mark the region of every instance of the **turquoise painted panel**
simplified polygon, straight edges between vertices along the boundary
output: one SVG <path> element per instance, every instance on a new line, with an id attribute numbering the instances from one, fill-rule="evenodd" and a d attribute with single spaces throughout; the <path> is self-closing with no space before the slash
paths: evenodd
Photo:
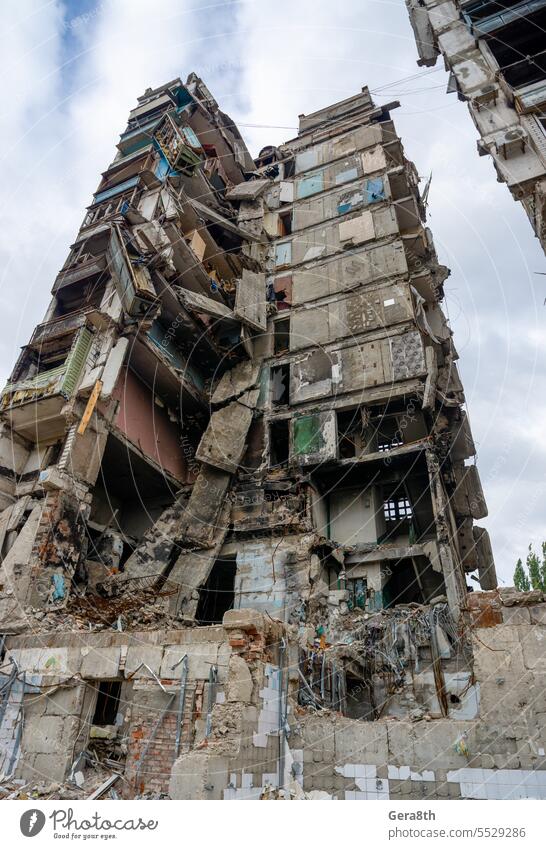
<path id="1" fill-rule="evenodd" d="M 353 167 L 337 174 L 335 180 L 336 185 L 340 185 L 344 183 L 356 180 L 358 176 L 358 172 L 356 167 Z"/>
<path id="2" fill-rule="evenodd" d="M 283 242 L 277 244 L 275 248 L 275 266 L 281 266 L 290 264 L 292 259 L 291 254 L 291 249 L 292 247 L 291 242 Z"/>
<path id="3" fill-rule="evenodd" d="M 381 177 L 366 180 L 366 197 L 367 203 L 374 203 L 385 199 L 384 183 Z"/>
<path id="4" fill-rule="evenodd" d="M 98 203 L 137 185 L 140 179 L 138 175 L 137 175 L 109 189 L 94 195 L 94 203 Z"/>
<path id="5" fill-rule="evenodd" d="M 161 180 L 164 180 L 170 172 L 170 166 L 166 158 L 163 153 L 159 150 L 159 159 L 154 172 L 156 177 Z"/>
<path id="6" fill-rule="evenodd" d="M 302 178 L 297 181 L 297 198 L 304 198 L 323 191 L 324 187 L 324 176 L 323 171 L 319 171 L 311 175 Z"/>
<path id="7" fill-rule="evenodd" d="M 193 102 L 193 97 L 189 92 L 183 85 L 173 91 L 178 109 L 183 108 L 189 104 Z"/>
<path id="8" fill-rule="evenodd" d="M 184 126 L 180 128 L 182 132 L 185 137 L 188 144 L 192 147 L 201 149 L 201 144 L 197 136 L 191 127 L 187 126 Z"/>

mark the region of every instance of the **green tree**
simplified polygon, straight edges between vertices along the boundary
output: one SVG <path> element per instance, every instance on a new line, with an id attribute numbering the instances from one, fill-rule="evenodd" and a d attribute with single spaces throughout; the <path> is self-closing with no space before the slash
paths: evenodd
<path id="1" fill-rule="evenodd" d="M 537 590 L 544 590 L 542 575 L 542 564 L 530 543 L 526 560 L 527 572 L 532 589 Z"/>
<path id="2" fill-rule="evenodd" d="M 517 562 L 513 578 L 515 587 L 518 591 L 523 592 L 528 592 L 530 589 L 530 582 L 528 577 L 523 566 L 521 557 Z"/>

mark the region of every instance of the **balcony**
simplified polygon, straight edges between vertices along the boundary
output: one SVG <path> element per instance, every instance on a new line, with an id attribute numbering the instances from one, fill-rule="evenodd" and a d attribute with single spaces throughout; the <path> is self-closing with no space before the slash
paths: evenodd
<path id="1" fill-rule="evenodd" d="M 104 256 L 92 256 L 85 260 L 72 264 L 61 270 L 56 278 L 53 288 L 54 293 L 63 288 L 71 285 L 82 280 L 87 280 L 90 278 L 98 277 L 106 269 L 106 264 Z"/>
<path id="2" fill-rule="evenodd" d="M 203 156 L 203 149 L 196 135 L 190 127 L 178 127 L 168 114 L 154 132 L 155 142 L 171 167 L 175 170 L 191 173 L 201 161 Z"/>
<path id="3" fill-rule="evenodd" d="M 38 349 L 45 343 L 49 343 L 69 333 L 74 332 L 85 324 L 86 320 L 86 313 L 82 312 L 73 312 L 73 313 L 44 322 L 36 326 L 29 343 L 28 347 Z"/>
<path id="4" fill-rule="evenodd" d="M 541 80 L 537 82 L 520 88 L 515 93 L 516 108 L 520 113 L 535 112 L 540 112 L 546 103 L 546 80 Z"/>
<path id="5" fill-rule="evenodd" d="M 133 185 L 123 190 L 120 189 L 120 193 L 100 202 L 95 201 L 89 208 L 80 229 L 80 233 L 88 228 L 92 227 L 100 222 L 109 220 L 117 216 L 127 215 L 129 211 L 137 208 L 142 190 L 141 185 Z M 143 216 L 139 216 L 139 220 L 131 223 L 143 223 L 145 220 Z"/>
<path id="6" fill-rule="evenodd" d="M 0 395 L 0 412 L 7 418 L 13 430 L 31 441 L 40 442 L 57 437 L 65 431 L 65 420 L 61 413 L 64 403 L 74 395 L 82 375 L 92 342 L 93 334 L 87 327 L 81 327 L 75 336 L 71 347 L 65 360 L 62 364 L 38 373 L 32 377 L 19 379 L 6 385 Z M 46 326 L 56 324 L 52 322 L 37 327 L 32 342 L 36 344 L 36 333 L 45 332 Z"/>

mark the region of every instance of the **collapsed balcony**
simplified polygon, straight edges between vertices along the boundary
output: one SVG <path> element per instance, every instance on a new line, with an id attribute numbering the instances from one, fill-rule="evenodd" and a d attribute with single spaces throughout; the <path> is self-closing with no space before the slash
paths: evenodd
<path id="1" fill-rule="evenodd" d="M 58 337 L 54 334 L 50 342 L 41 341 L 38 349 L 33 346 L 47 334 L 45 326 L 38 326 L 33 343 L 23 351 L 12 380 L 3 390 L 0 396 L 0 409 L 8 418 L 13 430 L 31 441 L 40 442 L 60 435 L 64 432 L 66 424 L 62 411 L 66 401 L 74 396 L 92 344 L 93 332 L 86 326 L 80 326 L 77 331 L 70 330 L 71 322 L 77 326 L 85 321 L 85 316 L 78 316 L 66 324 L 62 324 L 58 330 L 64 334 Z M 49 326 L 55 331 L 57 324 L 53 323 Z"/>
<path id="2" fill-rule="evenodd" d="M 108 436 L 97 481 L 93 489 L 90 515 L 86 525 L 87 537 L 85 571 L 92 585 L 103 582 L 113 575 L 124 571 L 125 564 L 148 530 L 173 503 L 186 475 L 185 459 L 176 440 L 176 428 L 168 429 L 168 422 L 156 420 L 153 432 L 140 429 L 137 421 L 139 399 L 136 388 L 129 391 L 130 397 L 126 405 L 125 414 L 117 423 L 116 431 Z"/>

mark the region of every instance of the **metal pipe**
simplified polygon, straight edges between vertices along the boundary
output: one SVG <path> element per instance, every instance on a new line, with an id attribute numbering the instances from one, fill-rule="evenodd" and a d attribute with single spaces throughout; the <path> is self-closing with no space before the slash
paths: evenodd
<path id="1" fill-rule="evenodd" d="M 324 702 L 325 696 L 325 675 L 326 657 L 326 653 L 323 651 L 321 670 L 320 687 L 321 697 Z"/>
<path id="2" fill-rule="evenodd" d="M 164 693 L 168 695 L 168 692 L 162 684 L 158 677 L 153 671 L 148 664 L 142 662 L 127 678 L 128 681 L 132 679 L 141 668 L 145 668 L 150 674 L 154 679 Z"/>
<path id="3" fill-rule="evenodd" d="M 448 716 L 449 710 L 445 686 L 445 682 L 436 636 L 436 625 L 433 608 L 428 611 L 428 618 L 430 629 L 430 643 L 434 680 L 441 712 L 444 717 Z"/>
<path id="4" fill-rule="evenodd" d="M 185 705 L 186 688 L 188 672 L 188 658 L 186 654 L 172 667 L 173 671 L 178 665 L 182 664 L 180 679 L 180 686 L 176 733 L 175 746 L 175 758 L 179 755 L 182 730 L 184 709 Z"/>
<path id="5" fill-rule="evenodd" d="M 279 789 L 284 788 L 284 767 L 285 763 L 284 752 L 285 737 L 283 699 L 284 673 L 284 662 L 286 647 L 286 643 L 283 637 L 281 637 L 279 648 L 279 677 L 278 681 L 279 685 L 278 713 L 279 723 L 279 750 L 278 773 L 278 785 Z"/>
<path id="6" fill-rule="evenodd" d="M 216 691 L 217 675 L 218 671 L 217 666 L 211 665 L 209 672 L 209 689 L 207 703 L 207 711 L 205 731 L 205 737 L 209 737 L 212 729 L 212 712 L 214 704 Z"/>

